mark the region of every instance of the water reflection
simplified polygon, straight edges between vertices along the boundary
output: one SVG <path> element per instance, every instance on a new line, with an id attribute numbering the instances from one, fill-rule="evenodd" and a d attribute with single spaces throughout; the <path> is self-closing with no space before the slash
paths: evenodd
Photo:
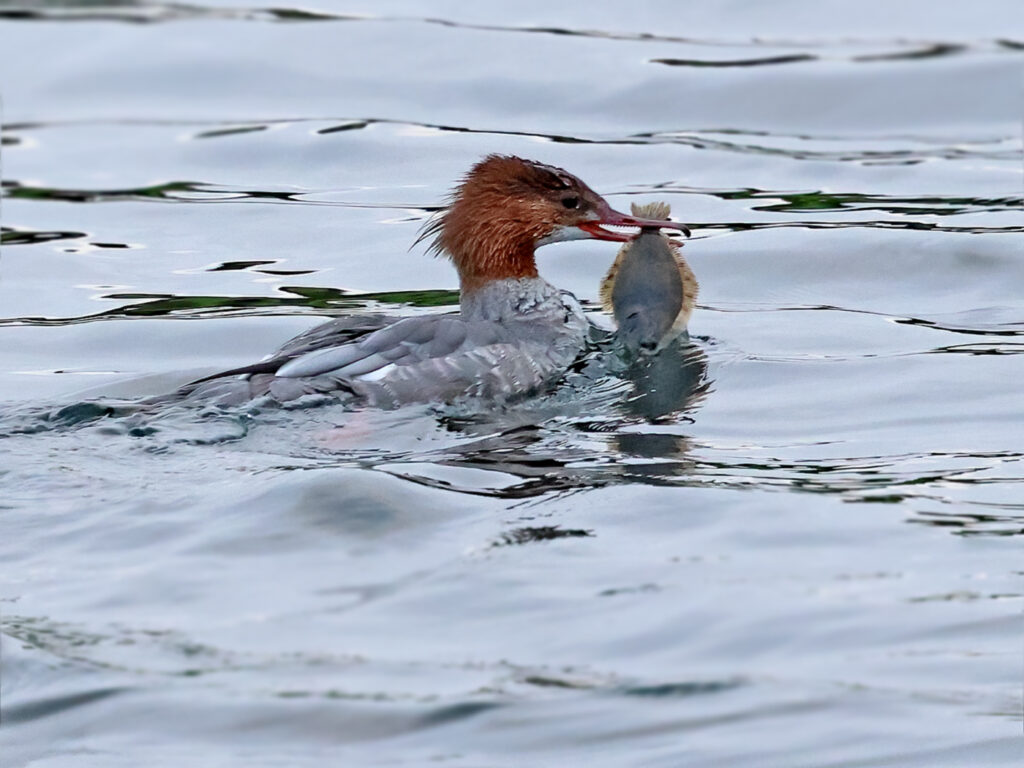
<path id="1" fill-rule="evenodd" d="M 351 292 L 329 287 L 309 286 L 281 286 L 276 289 L 287 295 L 278 297 L 234 296 L 180 296 L 139 293 L 101 294 L 100 299 L 128 301 L 132 303 L 88 315 L 60 318 L 30 317 L 0 318 L 0 325 L 71 325 L 118 317 L 211 316 L 241 316 L 249 314 L 263 315 L 275 309 L 308 309 L 332 316 L 337 313 L 369 309 L 374 303 L 383 303 L 402 308 L 428 308 L 458 305 L 458 292 L 451 289 L 373 292 Z M 294 274 L 290 271 L 257 270 L 272 274 Z"/>
<path id="2" fill-rule="evenodd" d="M 0 229 L 0 245 L 35 245 L 62 240 L 74 240 L 88 237 L 88 233 L 72 231 L 35 231 L 23 228 L 4 227 Z"/>
<path id="3" fill-rule="evenodd" d="M 632 390 L 623 405 L 626 414 L 650 421 L 655 421 L 687 410 L 695 406 L 708 391 L 707 370 L 707 356 L 700 347 L 683 338 L 675 340 L 655 355 L 639 357 L 630 362 L 624 373 L 625 377 L 632 383 Z"/>
<path id="4" fill-rule="evenodd" d="M 353 115 L 345 119 L 297 118 L 254 121 L 147 119 L 76 120 L 10 123 L 3 126 L 5 138 L 16 146 L 22 138 L 14 133 L 80 126 L 101 125 L 128 127 L 185 127 L 197 129 L 190 137 L 194 139 L 234 139 L 241 135 L 259 133 L 272 126 L 281 128 L 325 125 L 312 129 L 315 136 L 389 127 L 402 135 L 412 128 L 421 136 L 449 134 L 516 137 L 562 144 L 610 146 L 676 145 L 695 149 L 797 160 L 851 163 L 863 165 L 892 164 L 915 164 L 930 160 L 959 161 L 981 160 L 1012 161 L 1022 158 L 1021 137 L 1015 134 L 938 136 L 927 134 L 882 134 L 871 136 L 805 133 L 753 130 L 740 127 L 668 129 L 630 133 L 574 134 L 512 129 Z M 191 192 L 214 200 L 218 186 L 191 181 L 175 181 L 126 193 L 147 197 L 158 196 L 187 199 Z M 35 190 L 30 184 L 24 187 L 9 181 L 12 196 L 47 195 L 46 189 Z M 649 189 L 670 189 L 674 182 Z M 69 190 L 68 196 L 88 193 Z M 281 192 L 281 199 L 288 199 L 290 193 Z M 253 196 L 271 193 L 255 191 Z"/>
<path id="5" fill-rule="evenodd" d="M 849 192 L 793 191 L 750 188 L 738 189 L 712 189 L 692 187 L 674 182 L 662 182 L 641 186 L 621 194 L 648 195 L 653 192 L 711 196 L 723 200 L 769 201 L 765 204 L 746 206 L 749 211 L 779 213 L 802 212 L 853 212 L 876 211 L 903 216 L 955 216 L 968 214 L 1018 212 L 1024 202 L 1021 196 L 986 198 L 958 196 L 896 196 Z M 324 192 L 260 190 L 189 181 L 177 181 L 144 187 L 121 189 L 75 189 L 33 186 L 14 180 L 5 180 L 2 184 L 8 198 L 23 200 L 45 200 L 67 202 L 102 202 L 126 200 L 153 200 L 207 202 L 269 201 L 351 208 L 370 208 L 405 211 L 420 219 L 438 211 L 437 207 L 399 203 L 371 203 L 320 198 Z M 9 234 L 3 242 L 11 244 L 31 244 L 42 240 L 19 239 L 20 230 L 4 228 Z M 700 226 L 704 228 L 740 228 L 745 225 L 711 222 Z M 820 222 L 787 220 L 785 226 L 813 226 Z M 884 223 L 857 220 L 841 226 L 870 226 Z M 59 233 L 66 237 L 83 236 L 75 233 Z M 980 232 L 993 228 L 973 228 Z M 918 228 L 927 223 L 915 222 Z"/>
<path id="6" fill-rule="evenodd" d="M 963 536 L 990 536 L 1003 537 L 1024 535 L 1024 515 L 996 514 L 961 512 L 951 512 L 925 511 L 909 518 L 907 522 L 947 529 L 953 534 Z M 1024 513 L 1024 504 L 1005 505 L 1007 509 L 1019 509 Z"/>
<path id="7" fill-rule="evenodd" d="M 846 36 L 836 40 L 759 37 L 755 38 L 689 37 L 659 33 L 567 26 L 542 26 L 475 23 L 437 16 L 350 14 L 288 6 L 267 8 L 245 7 L 212 7 L 199 4 L 165 3 L 148 0 L 42 0 L 20 3 L 15 0 L 12 7 L 0 7 L 0 20 L 19 21 L 119 21 L 133 23 L 167 22 L 199 19 L 288 23 L 301 22 L 395 23 L 414 22 L 460 30 L 532 34 L 590 38 L 597 40 L 733 48 L 781 48 L 806 49 L 801 52 L 722 62 L 714 59 L 657 59 L 653 61 L 678 66 L 753 66 L 816 61 L 826 57 L 814 51 L 824 48 L 890 48 L 879 52 L 837 55 L 833 52 L 826 58 L 840 58 L 856 63 L 867 63 L 929 59 L 959 55 L 970 52 L 1015 51 L 1024 49 L 1024 41 L 1007 37 L 966 42 L 960 41 L 896 38 L 857 39 Z"/>
<path id="8" fill-rule="evenodd" d="M 479 411 L 469 415 L 444 415 L 442 421 L 450 431 L 471 438 L 444 449 L 398 457 L 381 464 L 382 471 L 425 486 L 504 499 L 533 499 L 551 496 L 560 497 L 576 491 L 626 483 L 662 483 L 673 477 L 684 483 L 696 464 L 688 456 L 690 440 L 678 432 L 648 431 L 646 425 L 673 427 L 693 422 L 693 412 L 711 388 L 707 375 L 707 356 L 700 347 L 680 338 L 654 356 L 629 361 L 610 340 L 580 363 L 560 391 L 499 413 Z M 426 465 L 485 471 L 500 482 L 457 482 L 448 477 L 442 481 L 421 470 Z"/>

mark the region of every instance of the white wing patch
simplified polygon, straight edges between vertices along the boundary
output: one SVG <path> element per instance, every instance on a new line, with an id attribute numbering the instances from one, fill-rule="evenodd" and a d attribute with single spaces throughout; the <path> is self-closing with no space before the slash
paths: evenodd
<path id="1" fill-rule="evenodd" d="M 361 375 L 354 376 L 353 379 L 364 381 L 378 381 L 386 376 L 397 367 L 393 362 L 382 367 Z"/>

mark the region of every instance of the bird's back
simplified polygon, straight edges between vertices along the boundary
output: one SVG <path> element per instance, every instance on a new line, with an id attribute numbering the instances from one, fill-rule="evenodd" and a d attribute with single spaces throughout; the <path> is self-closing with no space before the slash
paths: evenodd
<path id="1" fill-rule="evenodd" d="M 337 396 L 377 407 L 393 407 L 414 402 L 451 401 L 467 396 L 501 400 L 538 391 L 560 375 L 582 350 L 587 325 L 575 299 L 548 286 L 523 286 L 512 280 L 506 295 L 490 296 L 481 310 L 468 312 L 407 318 L 386 324 L 379 320 L 363 324 L 362 333 L 355 336 L 351 317 L 331 321 L 291 340 L 266 361 L 207 378 L 190 386 L 184 394 L 190 398 L 211 398 L 227 406 L 266 396 L 281 403 L 316 394 Z"/>

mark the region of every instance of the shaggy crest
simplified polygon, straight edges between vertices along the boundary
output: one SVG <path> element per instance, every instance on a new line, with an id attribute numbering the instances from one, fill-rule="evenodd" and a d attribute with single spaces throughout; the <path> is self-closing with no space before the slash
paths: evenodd
<path id="1" fill-rule="evenodd" d="M 413 247 L 429 239 L 427 252 L 437 256 L 448 254 L 445 242 L 445 228 L 454 207 L 462 198 L 467 186 L 479 181 L 479 177 L 484 174 L 495 177 L 502 177 L 502 183 L 510 194 L 520 193 L 524 195 L 539 189 L 555 192 L 585 185 L 564 169 L 511 155 L 489 154 L 468 171 L 448 195 L 442 208 L 431 215 L 422 226 L 413 243 Z"/>

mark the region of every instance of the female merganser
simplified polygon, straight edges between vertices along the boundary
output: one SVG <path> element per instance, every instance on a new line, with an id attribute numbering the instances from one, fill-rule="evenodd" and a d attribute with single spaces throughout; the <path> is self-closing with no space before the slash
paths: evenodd
<path id="1" fill-rule="evenodd" d="M 621 247 L 613 264 L 601 284 L 600 293 L 603 308 L 614 315 L 618 328 L 617 336 L 630 354 L 648 355 L 656 353 L 687 332 L 687 324 L 693 310 L 699 287 L 696 277 L 681 253 L 680 244 L 672 241 L 656 228 L 645 226 L 641 234 Z M 633 216 L 667 220 L 671 210 L 667 203 L 657 202 L 641 206 L 632 204 Z"/>
<path id="2" fill-rule="evenodd" d="M 475 165 L 456 188 L 446 209 L 426 227 L 418 240 L 433 237 L 431 250 L 448 255 L 458 272 L 461 292 L 459 313 L 406 318 L 359 336 L 350 317 L 331 321 L 293 339 L 264 362 L 207 377 L 189 385 L 180 394 L 210 398 L 228 406 L 264 396 L 282 402 L 317 393 L 347 396 L 374 407 L 393 407 L 412 402 L 451 401 L 464 397 L 505 398 L 536 392 L 560 377 L 584 348 L 588 325 L 576 299 L 539 278 L 534 257 L 535 248 L 550 243 L 586 238 L 629 243 L 634 233 L 604 229 L 610 226 L 688 231 L 673 221 L 620 214 L 577 177 L 559 168 L 512 156 L 490 155 Z"/>

